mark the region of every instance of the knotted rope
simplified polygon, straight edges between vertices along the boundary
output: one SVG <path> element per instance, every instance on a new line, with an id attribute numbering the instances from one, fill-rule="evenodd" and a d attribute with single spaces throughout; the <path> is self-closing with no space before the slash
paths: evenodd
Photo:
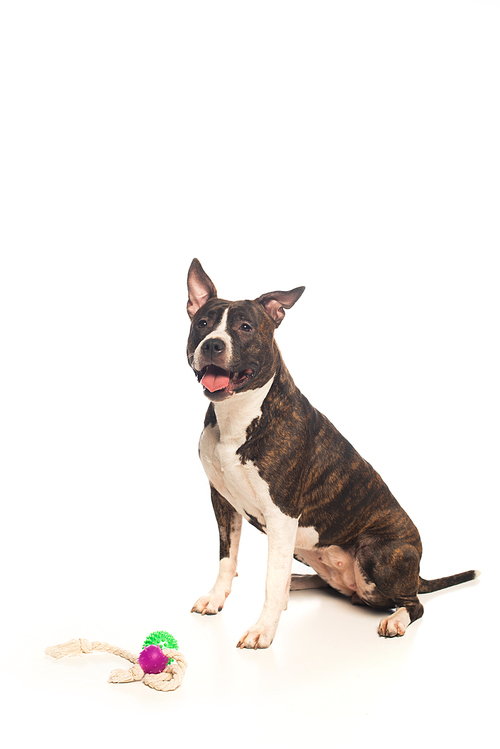
<path id="1" fill-rule="evenodd" d="M 143 680 L 144 684 L 158 691 L 172 691 L 178 688 L 182 683 L 187 666 L 186 658 L 177 650 L 164 650 L 165 655 L 174 660 L 159 674 L 146 674 L 138 663 L 139 657 L 122 648 L 113 646 L 103 642 L 90 642 L 85 639 L 74 639 L 65 643 L 46 648 L 46 654 L 57 659 L 67 656 L 73 656 L 92 653 L 94 651 L 98 651 L 110 653 L 126 659 L 135 665 L 130 669 L 126 670 L 121 669 L 115 670 L 111 673 L 108 682 L 113 683 L 125 683 Z"/>

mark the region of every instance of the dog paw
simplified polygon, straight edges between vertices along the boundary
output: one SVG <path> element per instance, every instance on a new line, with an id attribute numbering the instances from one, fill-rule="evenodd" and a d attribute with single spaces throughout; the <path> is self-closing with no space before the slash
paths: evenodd
<path id="1" fill-rule="evenodd" d="M 243 636 L 238 643 L 236 647 L 242 649 L 255 649 L 253 650 L 269 648 L 274 638 L 274 632 L 267 632 L 263 630 L 255 628 L 250 628 Z"/>
<path id="2" fill-rule="evenodd" d="M 220 612 L 223 608 L 226 597 L 213 596 L 207 595 L 209 596 L 203 596 L 199 598 L 191 609 L 191 613 L 197 613 L 203 615 L 214 615 Z"/>
<path id="3" fill-rule="evenodd" d="M 379 622 L 378 634 L 382 637 L 399 637 L 404 635 L 407 628 L 410 623 L 410 618 L 406 608 L 402 607 L 390 616 L 383 619 Z"/>

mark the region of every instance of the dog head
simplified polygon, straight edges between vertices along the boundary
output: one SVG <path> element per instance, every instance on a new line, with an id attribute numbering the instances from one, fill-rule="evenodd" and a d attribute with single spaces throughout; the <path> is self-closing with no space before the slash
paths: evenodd
<path id="1" fill-rule="evenodd" d="M 274 343 L 274 332 L 284 318 L 285 310 L 291 308 L 304 292 L 304 286 L 286 292 L 278 291 L 265 294 L 257 299 L 232 302 L 218 298 L 216 288 L 196 258 L 191 264 L 188 275 L 188 300 L 187 309 L 191 324 L 187 348 L 188 362 L 203 386 L 205 395 L 214 402 L 225 400 L 239 392 L 263 386 L 275 374 L 279 353 Z"/>

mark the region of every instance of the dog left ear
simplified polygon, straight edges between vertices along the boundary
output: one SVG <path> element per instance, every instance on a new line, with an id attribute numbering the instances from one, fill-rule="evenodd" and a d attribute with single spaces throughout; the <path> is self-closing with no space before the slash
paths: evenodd
<path id="1" fill-rule="evenodd" d="M 217 291 L 215 286 L 203 269 L 198 259 L 194 258 L 188 271 L 188 296 L 187 311 L 190 318 L 192 319 L 196 313 L 210 298 L 217 297 Z"/>
<path id="2" fill-rule="evenodd" d="M 290 309 L 298 300 L 306 288 L 302 286 L 289 291 L 276 291 L 265 294 L 255 300 L 263 306 L 265 310 L 274 321 L 278 328 L 285 315 L 285 309 Z"/>

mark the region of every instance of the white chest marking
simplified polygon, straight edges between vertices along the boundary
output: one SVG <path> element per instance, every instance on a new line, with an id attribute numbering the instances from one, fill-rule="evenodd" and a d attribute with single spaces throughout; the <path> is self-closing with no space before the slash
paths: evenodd
<path id="1" fill-rule="evenodd" d="M 254 517 L 265 527 L 266 518 L 281 512 L 272 501 L 267 483 L 261 478 L 255 465 L 250 460 L 243 465 L 236 451 L 245 443 L 247 429 L 254 419 L 260 417 L 262 404 L 273 382 L 273 378 L 261 388 L 234 394 L 229 400 L 214 404 L 217 421 L 217 425 L 205 427 L 200 439 L 200 455 L 204 469 L 211 483 L 223 497 L 228 500 L 235 509 L 246 518 Z"/>

